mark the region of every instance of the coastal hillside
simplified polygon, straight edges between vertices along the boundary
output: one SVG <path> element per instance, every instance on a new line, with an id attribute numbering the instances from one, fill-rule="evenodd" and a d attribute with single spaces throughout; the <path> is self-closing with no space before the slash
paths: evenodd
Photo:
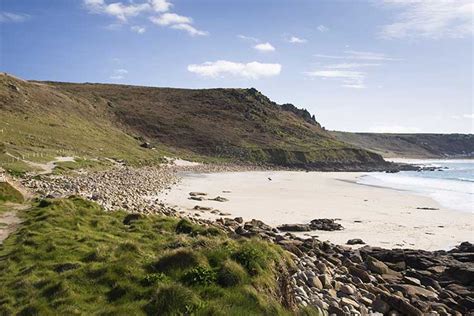
<path id="1" fill-rule="evenodd" d="M 229 162 L 245 162 L 314 169 L 332 170 L 336 169 L 355 170 L 374 168 L 384 168 L 386 164 L 380 155 L 337 140 L 322 128 L 309 113 L 290 104 L 277 105 L 255 89 L 210 89 L 200 90 L 161 88 L 89 83 L 81 84 L 50 82 L 29 82 L 4 74 L 0 78 L 0 122 L 3 127 L 0 136 L 4 157 L 7 153 L 41 160 L 44 155 L 52 155 L 59 150 L 66 154 L 91 158 L 104 157 L 124 160 L 133 163 L 144 163 L 158 160 L 166 154 L 196 159 Z"/>
<path id="2" fill-rule="evenodd" d="M 338 132 L 335 131 L 330 133 L 335 136 L 338 140 L 375 152 L 386 158 L 404 157 L 405 158 L 470 158 L 474 157 L 474 134 L 400 134 L 378 133 L 360 133 Z"/>

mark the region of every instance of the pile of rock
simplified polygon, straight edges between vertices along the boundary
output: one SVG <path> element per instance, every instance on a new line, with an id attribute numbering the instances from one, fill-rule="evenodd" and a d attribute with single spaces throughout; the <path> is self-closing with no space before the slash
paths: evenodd
<path id="1" fill-rule="evenodd" d="M 43 175 L 40 177 L 28 177 L 22 180 L 23 184 L 36 192 L 42 197 L 66 197 L 72 195 L 78 195 L 94 201 L 101 205 L 108 211 L 119 209 L 131 212 L 152 213 L 162 213 L 168 215 L 174 215 L 175 211 L 173 209 L 166 207 L 159 201 L 157 197 L 160 192 L 171 185 L 176 184 L 178 180 L 176 175 L 177 171 L 175 168 L 157 167 L 147 167 L 135 168 L 123 166 L 116 166 L 118 167 L 106 171 L 92 172 L 75 175 Z"/>
<path id="2" fill-rule="evenodd" d="M 294 299 L 301 306 L 312 306 L 320 310 L 321 314 L 350 315 L 386 314 L 391 315 L 466 315 L 474 312 L 474 246 L 466 241 L 450 252 L 440 251 L 432 252 L 419 250 L 399 249 L 390 250 L 366 246 L 356 249 L 320 241 L 315 238 L 303 239 L 289 233 L 283 235 L 276 229 L 269 226 L 258 220 L 254 220 L 244 223 L 241 218 L 223 218 L 218 220 L 217 224 L 238 236 L 247 237 L 258 236 L 278 244 L 293 254 L 297 268 L 292 275 L 290 282 Z"/>

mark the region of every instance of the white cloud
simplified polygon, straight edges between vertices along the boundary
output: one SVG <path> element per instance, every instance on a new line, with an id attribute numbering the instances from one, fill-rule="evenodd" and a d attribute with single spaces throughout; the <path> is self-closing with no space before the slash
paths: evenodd
<path id="1" fill-rule="evenodd" d="M 154 11 L 159 12 L 165 12 L 169 11 L 172 6 L 173 6 L 172 3 L 169 2 L 165 0 L 150 0 L 151 7 L 152 7 Z"/>
<path id="2" fill-rule="evenodd" d="M 158 17 L 151 17 L 150 20 L 155 24 L 163 26 L 168 26 L 174 24 L 190 24 L 193 22 L 191 18 L 173 13 L 166 13 Z"/>
<path id="3" fill-rule="evenodd" d="M 236 36 L 241 39 L 255 42 L 257 42 L 261 41 L 257 38 L 249 36 L 247 36 L 239 34 L 239 35 Z"/>
<path id="4" fill-rule="evenodd" d="M 474 26 L 473 25 L 474 3 L 470 0 L 426 0 L 422 1 L 406 0 L 384 0 L 381 4 L 390 8 L 397 9 L 400 11 L 396 16 L 394 23 L 383 26 L 380 36 L 384 38 L 399 38 L 420 37 L 437 39 L 442 38 L 460 38 L 468 36 L 473 33 Z"/>
<path id="5" fill-rule="evenodd" d="M 326 32 L 329 31 L 329 28 L 323 25 L 320 25 L 317 27 L 318 31 L 322 32 Z"/>
<path id="6" fill-rule="evenodd" d="M 254 46 L 255 49 L 262 52 L 268 52 L 275 51 L 275 47 L 270 44 L 269 42 L 264 42 L 266 43 L 261 43 Z"/>
<path id="7" fill-rule="evenodd" d="M 423 131 L 419 128 L 406 126 L 396 125 L 378 125 L 370 128 L 368 132 L 377 133 L 419 133 Z"/>
<path id="8" fill-rule="evenodd" d="M 397 60 L 382 54 L 369 52 L 349 51 L 345 51 L 345 55 L 327 55 L 317 54 L 316 56 L 321 58 L 338 59 L 343 59 L 341 63 L 324 65 L 317 70 L 306 72 L 306 75 L 310 77 L 318 77 L 324 79 L 332 79 L 340 82 L 342 87 L 346 88 L 361 89 L 366 88 L 365 81 L 367 77 L 367 71 L 361 69 L 361 68 L 376 67 L 383 65 L 379 61 L 388 61 Z M 370 61 L 368 62 L 356 62 L 352 60 Z"/>
<path id="9" fill-rule="evenodd" d="M 115 69 L 113 72 L 113 73 L 109 78 L 113 80 L 120 80 L 124 79 L 126 74 L 128 74 L 128 71 L 125 69 Z"/>
<path id="10" fill-rule="evenodd" d="M 291 36 L 288 40 L 289 43 L 302 44 L 307 43 L 307 40 L 303 38 L 300 38 L 295 36 Z"/>
<path id="11" fill-rule="evenodd" d="M 316 54 L 313 56 L 321 58 L 338 59 L 347 59 L 360 60 L 383 61 L 398 61 L 402 59 L 390 57 L 384 54 L 364 51 L 345 50 L 344 53 L 346 55 L 336 55 Z"/>
<path id="12" fill-rule="evenodd" d="M 463 118 L 474 119 L 474 114 L 463 114 Z"/>
<path id="13" fill-rule="evenodd" d="M 117 2 L 108 4 L 103 0 L 84 0 L 84 4 L 88 10 L 92 13 L 99 14 L 104 14 L 112 16 L 116 18 L 122 22 L 126 22 L 129 17 L 134 17 L 138 15 L 143 12 L 147 11 L 151 9 L 150 3 L 133 4 L 135 3 L 128 4 L 124 4 L 121 2 Z"/>
<path id="14" fill-rule="evenodd" d="M 352 88 L 365 88 L 364 81 L 366 77 L 366 73 L 364 72 L 352 70 L 340 70 L 327 69 L 323 70 L 319 70 L 308 72 L 305 74 L 311 77 L 318 77 L 326 79 L 337 79 L 341 81 L 343 87 Z"/>
<path id="15" fill-rule="evenodd" d="M 142 34 L 146 32 L 146 28 L 141 26 L 135 25 L 136 26 L 132 26 L 131 29 L 134 33 L 135 32 L 139 34 Z"/>
<path id="16" fill-rule="evenodd" d="M 194 36 L 205 36 L 209 34 L 207 31 L 198 30 L 191 25 L 187 24 L 175 24 L 170 26 L 172 27 L 170 28 L 187 31 L 189 35 Z"/>
<path id="17" fill-rule="evenodd" d="M 460 119 L 474 119 L 474 114 L 463 114 L 461 115 L 452 115 L 451 118 L 459 120 Z"/>
<path id="18" fill-rule="evenodd" d="M 167 26 L 174 29 L 186 31 L 189 35 L 194 36 L 205 36 L 209 34 L 208 32 L 196 29 L 195 27 L 191 25 L 193 22 L 192 18 L 184 16 L 179 15 L 174 13 L 165 13 L 158 17 L 150 17 L 151 22 L 158 25 L 163 26 Z"/>
<path id="19" fill-rule="evenodd" d="M 281 71 L 281 64 L 261 63 L 257 62 L 241 63 L 223 60 L 219 60 L 214 62 L 207 62 L 200 64 L 192 64 L 187 67 L 188 71 L 195 73 L 201 76 L 214 78 L 221 77 L 228 75 L 236 77 L 241 77 L 251 79 L 258 79 L 264 77 L 269 77 L 279 75 Z"/>
<path id="20" fill-rule="evenodd" d="M 10 23 L 8 22 L 15 23 L 19 23 L 24 22 L 30 18 L 30 16 L 26 14 L 19 13 L 15 13 L 7 12 L 2 11 L 1 13 L 0 11 L 0 23 Z"/>
<path id="21" fill-rule="evenodd" d="M 327 68 L 338 69 L 348 69 L 366 67 L 379 66 L 382 64 L 370 63 L 340 63 L 338 64 L 332 64 L 324 66 Z"/>

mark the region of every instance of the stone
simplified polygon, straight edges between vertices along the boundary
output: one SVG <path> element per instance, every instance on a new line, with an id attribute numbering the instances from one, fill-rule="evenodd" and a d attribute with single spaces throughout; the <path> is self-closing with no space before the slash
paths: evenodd
<path id="1" fill-rule="evenodd" d="M 356 292 L 355 291 L 351 286 L 347 284 L 343 284 L 340 289 L 341 292 L 348 295 L 352 295 Z"/>
<path id="2" fill-rule="evenodd" d="M 310 225 L 306 224 L 282 224 L 284 225 L 277 226 L 277 229 L 284 232 L 294 232 L 309 231 L 311 230 Z"/>
<path id="3" fill-rule="evenodd" d="M 189 195 L 192 196 L 206 196 L 207 194 L 208 193 L 198 192 L 190 192 Z"/>
<path id="4" fill-rule="evenodd" d="M 338 223 L 336 223 L 334 219 L 315 219 L 310 222 L 310 226 L 312 230 L 320 230 L 329 231 L 342 230 L 343 226 Z"/>
<path id="5" fill-rule="evenodd" d="M 372 305 L 372 309 L 377 312 L 384 314 L 388 313 L 390 309 L 390 305 L 384 301 L 379 297 L 377 297 L 373 303 Z"/>
<path id="6" fill-rule="evenodd" d="M 135 221 L 136 221 L 144 217 L 142 214 L 134 213 L 126 215 L 123 221 L 123 224 L 128 225 L 129 225 Z"/>
<path id="7" fill-rule="evenodd" d="M 241 217 L 237 217 L 233 219 L 238 223 L 241 224 L 243 223 L 243 218 Z"/>
<path id="8" fill-rule="evenodd" d="M 341 300 L 341 304 L 344 306 L 352 306 L 356 308 L 359 308 L 359 304 L 353 300 L 347 297 L 343 297 Z"/>
<path id="9" fill-rule="evenodd" d="M 317 288 L 318 290 L 322 290 L 324 288 L 322 283 L 319 278 L 315 276 L 308 279 L 308 284 L 309 286 Z"/>
<path id="10" fill-rule="evenodd" d="M 366 243 L 361 239 L 355 238 L 357 239 L 350 239 L 345 243 L 348 245 L 361 245 Z"/>
<path id="11" fill-rule="evenodd" d="M 404 281 L 404 282 L 412 285 L 421 286 L 421 281 L 419 279 L 412 277 L 407 276 L 403 277 L 402 281 Z"/>
<path id="12" fill-rule="evenodd" d="M 419 310 L 419 309 L 415 307 L 407 301 L 406 300 L 393 295 L 381 294 L 381 299 L 397 311 L 401 312 L 403 314 L 408 315 L 419 316 L 423 316 L 423 312 Z"/>
<path id="13" fill-rule="evenodd" d="M 386 264 L 374 258 L 369 256 L 366 261 L 367 266 L 369 270 L 375 273 L 382 274 L 387 274 L 391 271 L 390 270 Z"/>
<path id="14" fill-rule="evenodd" d="M 364 283 L 370 283 L 371 281 L 370 275 L 364 270 L 359 268 L 355 266 L 349 266 L 348 271 L 349 269 L 349 273 L 360 278 Z"/>
<path id="15" fill-rule="evenodd" d="M 220 202 L 227 202 L 228 200 L 229 199 L 222 197 L 218 196 L 212 199 L 208 199 L 210 200 Z"/>
<path id="16" fill-rule="evenodd" d="M 434 298 L 435 300 L 439 296 L 435 293 L 421 287 L 413 285 L 401 284 L 395 284 L 390 287 L 395 291 L 400 291 L 406 296 L 417 296 L 427 298 Z"/>

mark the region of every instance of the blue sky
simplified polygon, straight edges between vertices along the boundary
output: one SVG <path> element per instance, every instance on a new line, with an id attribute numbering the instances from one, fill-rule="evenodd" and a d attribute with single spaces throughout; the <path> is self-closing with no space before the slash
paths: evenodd
<path id="1" fill-rule="evenodd" d="M 319 0 L 225 0 L 0 0 L 0 70 L 26 79 L 83 82 L 108 82 L 139 85 L 193 88 L 228 87 L 255 87 L 278 103 L 289 102 L 308 109 L 326 128 L 351 131 L 473 133 L 473 3 L 469 0 Z"/>

